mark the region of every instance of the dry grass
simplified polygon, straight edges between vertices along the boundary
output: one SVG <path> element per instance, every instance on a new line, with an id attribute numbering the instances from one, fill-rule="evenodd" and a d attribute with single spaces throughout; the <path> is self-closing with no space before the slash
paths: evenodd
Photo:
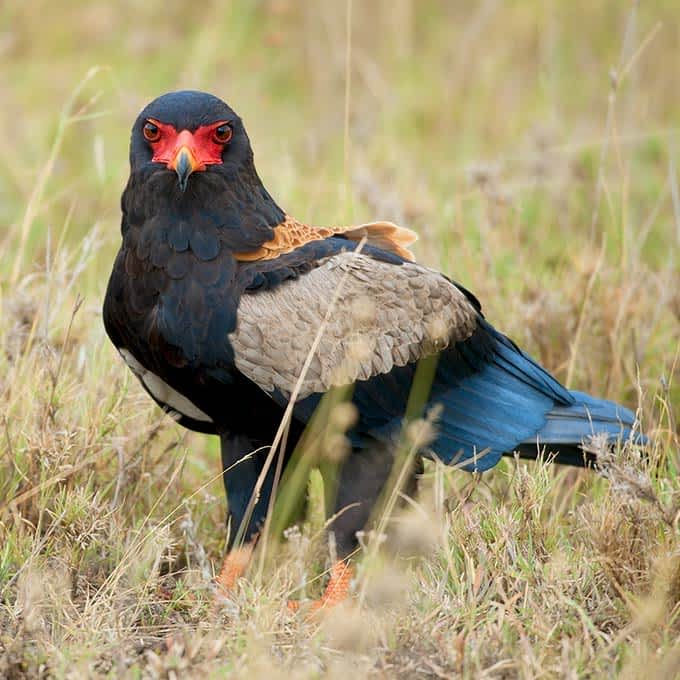
<path id="1" fill-rule="evenodd" d="M 680 482 L 678 478 L 680 319 L 680 101 L 676 65 L 680 57 L 680 13 L 676 2 L 516 3 L 377 2 L 352 4 L 351 81 L 347 88 L 347 3 L 240 2 L 192 8 L 164 3 L 22 3 L 11 0 L 0 8 L 0 498 L 0 677 L 347 677 L 664 677 L 680 674 Z M 231 598 L 215 601 L 213 577 L 224 551 L 224 511 L 216 441 L 185 432 L 159 414 L 116 356 L 104 335 L 99 311 L 107 276 L 118 242 L 118 196 L 125 181 L 128 127 L 145 100 L 180 85 L 212 90 L 232 103 L 247 122 L 264 181 L 292 214 L 317 223 L 392 219 L 419 230 L 418 259 L 447 272 L 477 293 L 491 319 L 570 385 L 636 406 L 655 444 L 645 459 L 632 448 L 604 461 L 604 476 L 509 460 L 480 479 L 431 466 L 422 480 L 420 498 L 385 526 L 386 534 L 365 534 L 354 603 L 319 620 L 289 613 L 286 598 L 317 595 L 330 550 L 321 538 L 323 498 L 315 475 L 308 519 L 290 532 L 274 560 L 259 561 Z"/>

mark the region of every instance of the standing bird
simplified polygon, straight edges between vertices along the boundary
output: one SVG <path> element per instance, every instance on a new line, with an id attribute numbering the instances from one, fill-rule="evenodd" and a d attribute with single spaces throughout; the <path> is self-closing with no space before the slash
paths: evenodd
<path id="1" fill-rule="evenodd" d="M 265 189 L 255 169 L 251 145 L 240 117 L 218 97 L 195 91 L 179 91 L 158 97 L 141 112 L 132 129 L 130 151 L 131 173 L 122 197 L 122 245 L 115 261 L 104 303 L 104 324 L 112 342 L 153 399 L 187 428 L 220 436 L 224 480 L 232 525 L 247 544 L 256 537 L 268 509 L 276 474 L 268 453 L 288 404 L 293 402 L 290 428 L 283 456 L 284 468 L 325 392 L 348 384 L 358 417 L 347 433 L 351 449 L 338 473 L 335 510 L 345 508 L 333 525 L 339 556 L 347 557 L 389 477 L 418 361 L 433 356 L 431 385 L 420 412 L 439 405 L 435 434 L 421 453 L 469 471 L 486 471 L 509 453 L 534 458 L 544 449 L 558 462 L 583 467 L 587 461 L 581 445 L 591 434 L 603 435 L 612 443 L 633 436 L 634 413 L 616 404 L 567 389 L 485 319 L 475 295 L 442 274 L 414 262 L 408 247 L 415 239 L 413 232 L 384 221 L 348 227 L 314 227 L 301 223 L 284 212 Z M 244 567 L 241 558 L 227 561 L 228 580 Z M 327 590 L 327 599 L 346 579 L 336 572 Z"/>

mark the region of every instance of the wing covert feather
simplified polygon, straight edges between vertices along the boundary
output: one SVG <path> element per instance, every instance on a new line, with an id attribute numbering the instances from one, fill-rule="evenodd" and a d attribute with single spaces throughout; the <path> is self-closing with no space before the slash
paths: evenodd
<path id="1" fill-rule="evenodd" d="M 409 248 L 417 239 L 416 233 L 411 230 L 386 221 L 374 222 L 350 226 L 318 227 L 307 225 L 287 215 L 282 223 L 273 228 L 274 237 L 251 251 L 234 253 L 235 259 L 245 262 L 253 262 L 274 259 L 312 241 L 322 240 L 335 235 L 339 235 L 356 242 L 366 239 L 367 243 L 398 255 L 406 260 L 414 261 L 415 257 Z"/>
<path id="2" fill-rule="evenodd" d="M 440 274 L 410 261 L 399 266 L 375 260 L 366 254 L 344 252 L 329 258 L 313 270 L 296 279 L 285 282 L 273 289 L 244 293 L 239 304 L 237 329 L 228 336 L 234 350 L 236 367 L 268 393 L 277 390 L 289 396 L 292 392 L 338 286 L 342 285 L 337 308 L 332 312 L 301 388 L 299 399 L 330 388 L 390 372 L 394 366 L 403 366 L 471 336 L 477 326 L 478 314 L 463 293 Z"/>

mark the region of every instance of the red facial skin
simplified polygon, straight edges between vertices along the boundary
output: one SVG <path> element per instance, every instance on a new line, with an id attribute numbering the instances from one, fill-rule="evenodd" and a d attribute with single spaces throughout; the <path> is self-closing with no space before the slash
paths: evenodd
<path id="1" fill-rule="evenodd" d="M 220 141 L 215 140 L 216 129 L 226 124 L 229 121 L 221 121 L 197 128 L 194 133 L 185 129 L 179 132 L 171 125 L 163 123 L 154 119 L 147 119 L 160 130 L 160 137 L 154 141 L 147 140 L 153 151 L 153 162 L 165 163 L 169 169 L 175 169 L 178 157 L 182 149 L 186 149 L 189 153 L 189 158 L 192 172 L 205 170 L 208 165 L 219 164 L 223 163 L 222 154 L 225 144 L 230 140 Z"/>

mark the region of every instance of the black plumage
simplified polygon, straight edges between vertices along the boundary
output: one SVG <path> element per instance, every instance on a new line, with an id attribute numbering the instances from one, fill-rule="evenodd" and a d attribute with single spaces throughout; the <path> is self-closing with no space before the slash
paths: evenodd
<path id="1" fill-rule="evenodd" d="M 534 458 L 541 445 L 556 454 L 558 462 L 584 465 L 581 443 L 590 434 L 603 433 L 612 440 L 632 435 L 634 414 L 616 404 L 569 391 L 485 320 L 476 297 L 447 278 L 409 261 L 407 231 L 386 223 L 364 225 L 368 240 L 360 245 L 351 228 L 313 228 L 294 221 L 272 199 L 257 175 L 247 134 L 238 116 L 218 98 L 200 92 L 178 92 L 162 96 L 147 106 L 133 125 L 130 156 L 131 175 L 122 197 L 122 246 L 115 261 L 104 304 L 104 322 L 110 338 L 154 399 L 188 428 L 220 436 L 226 489 L 234 527 L 240 524 L 304 359 L 323 316 L 322 282 L 330 292 L 348 277 L 354 298 L 342 298 L 333 316 L 332 337 L 321 345 L 294 409 L 285 462 L 326 390 L 343 381 L 336 371 L 344 368 L 352 335 L 367 343 L 368 355 L 356 360 L 348 369 L 359 418 L 348 434 L 352 449 L 340 474 L 337 506 L 359 503 L 335 527 L 341 552 L 348 552 L 389 474 L 393 439 L 401 427 L 418 358 L 437 353 L 439 357 L 427 405 L 442 405 L 436 437 L 424 453 L 471 470 L 486 470 L 510 452 Z M 247 539 L 256 533 L 268 506 L 273 468 L 244 533 Z M 353 326 L 347 307 L 364 295 L 374 307 Z M 161 130 L 159 140 L 148 140 L 145 126 L 149 121 Z M 218 141 L 216 129 L 229 125 L 229 140 Z M 241 462 L 244 455 L 257 449 L 261 451 Z M 157 160 L 171 147 L 169 160 Z"/>

